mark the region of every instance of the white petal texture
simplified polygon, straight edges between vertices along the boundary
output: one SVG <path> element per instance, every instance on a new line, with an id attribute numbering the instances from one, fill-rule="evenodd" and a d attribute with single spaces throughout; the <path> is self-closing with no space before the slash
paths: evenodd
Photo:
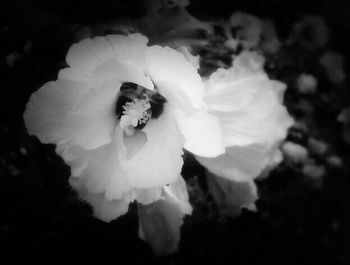
<path id="1" fill-rule="evenodd" d="M 204 89 L 200 77 L 197 73 L 197 69 L 192 64 L 188 62 L 184 55 L 177 51 L 167 47 L 153 46 L 148 49 L 146 54 L 147 58 L 147 66 L 148 72 L 155 84 L 159 84 L 159 91 L 166 97 L 169 93 L 174 94 L 180 93 L 183 97 L 181 101 L 189 102 L 190 106 L 194 108 L 200 108 L 203 103 Z M 166 83 L 172 86 L 170 87 L 160 85 L 161 83 Z"/>
<path id="2" fill-rule="evenodd" d="M 286 137 L 288 127 L 292 124 L 292 120 L 282 104 L 283 95 L 285 87 L 281 82 L 269 80 L 263 69 L 263 59 L 255 53 L 243 52 L 235 59 L 231 68 L 226 70 L 220 69 L 214 73 L 205 81 L 206 89 L 205 101 L 209 108 L 209 112 L 217 117 L 220 121 L 224 137 L 224 142 L 226 149 L 226 153 L 211 159 L 197 156 L 200 163 L 207 167 L 209 171 L 219 176 L 236 181 L 250 180 L 256 178 L 261 172 L 272 160 L 280 142 Z"/>
<path id="3" fill-rule="evenodd" d="M 206 158 L 197 156 L 197 160 L 211 172 L 219 176 L 235 181 L 243 181 L 253 179 L 258 176 L 261 172 L 269 163 L 272 158 L 269 151 L 265 146 L 257 144 L 242 146 L 233 146 L 226 148 L 226 153 L 214 158 Z"/>
<path id="4" fill-rule="evenodd" d="M 139 236 L 148 243 L 149 243 L 153 251 L 157 255 L 165 255 L 173 253 L 177 251 L 178 246 L 180 239 L 180 228 L 183 222 L 183 219 L 186 214 L 191 214 L 192 208 L 189 204 L 188 199 L 188 195 L 185 181 L 180 177 L 177 182 L 173 183 L 168 186 L 164 187 L 162 200 L 161 199 L 154 203 L 146 206 L 138 205 L 139 219 Z"/>
<path id="5" fill-rule="evenodd" d="M 122 167 L 127 173 L 127 177 L 132 186 L 136 188 L 143 188 L 163 186 L 177 180 L 182 168 L 183 162 L 182 158 L 183 138 L 179 130 L 175 119 L 166 105 L 163 114 L 157 119 L 149 121 L 146 126 L 139 135 L 127 136 L 119 134 L 119 157 Z M 129 156 L 130 150 L 139 150 L 133 155 Z"/>
<path id="6" fill-rule="evenodd" d="M 181 132 L 186 136 L 184 148 L 188 150 L 197 155 L 205 157 L 214 157 L 221 154 L 225 152 L 223 139 L 220 125 L 220 121 L 213 115 L 204 110 L 202 110 L 190 116 L 186 116 L 183 112 L 176 112 L 176 116 L 179 126 Z"/>
<path id="7" fill-rule="evenodd" d="M 60 143 L 65 142 L 80 145 L 87 149 L 92 149 L 107 143 L 111 141 L 110 134 L 115 125 L 113 112 L 111 109 L 117 92 L 113 89 L 106 87 L 102 89 L 98 89 L 79 82 L 68 80 L 58 80 L 55 82 L 50 82 L 46 84 L 39 90 L 32 95 L 26 109 L 24 116 L 25 123 L 29 133 L 38 136 L 43 143 Z"/>
<path id="8" fill-rule="evenodd" d="M 219 119 L 209 113 L 203 98 L 205 90 L 196 66 L 187 60 L 183 54 L 168 47 L 147 46 L 148 39 L 138 33 L 127 36 L 111 35 L 84 40 L 72 46 L 69 50 L 66 59 L 68 67 L 61 70 L 58 75 L 58 80 L 47 83 L 31 96 L 24 114 L 25 123 L 29 133 L 36 136 L 44 143 L 57 144 L 56 151 L 71 168 L 71 184 L 78 192 L 81 198 L 92 205 L 95 216 L 105 221 L 110 221 L 127 212 L 129 203 L 136 200 L 141 205 L 151 204 L 160 199 L 178 211 L 179 220 L 171 231 L 179 229 L 183 214 L 190 212 L 181 201 L 189 199 L 182 193 L 173 188 L 179 179 L 183 163 L 183 148 L 203 157 L 213 157 L 225 152 Z M 186 190 L 184 185 L 181 189 Z"/>
<path id="9" fill-rule="evenodd" d="M 229 217 L 233 218 L 240 214 L 242 208 L 247 208 L 253 210 L 255 209 L 255 202 L 258 198 L 257 192 L 257 188 L 253 180 L 239 181 L 231 181 L 221 177 L 219 177 L 209 173 L 207 177 L 208 188 L 210 193 L 217 204 L 218 205 L 218 209 L 222 216 Z"/>

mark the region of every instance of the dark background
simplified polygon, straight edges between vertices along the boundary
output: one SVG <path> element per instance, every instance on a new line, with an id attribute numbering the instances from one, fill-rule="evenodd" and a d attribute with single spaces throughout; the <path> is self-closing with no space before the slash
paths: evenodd
<path id="1" fill-rule="evenodd" d="M 58 69 L 64 66 L 64 58 L 68 48 L 85 30 L 98 24 L 106 24 L 122 18 L 139 18 L 145 13 L 141 1 L 115 1 L 110 0 L 88 1 L 23 1 L 17 0 L 0 3 L 0 141 L 0 253 L 0 264 L 45 264 L 73 262 L 102 264 L 106 262 L 121 263 L 136 261 L 171 264 L 178 264 L 191 261 L 201 263 L 226 261 L 235 264 L 256 264 L 260 263 L 281 264 L 350 264 L 350 216 L 349 145 L 341 140 L 341 126 L 336 123 L 336 113 L 350 101 L 342 96 L 350 93 L 332 94 L 331 103 L 317 105 L 313 118 L 316 122 L 317 133 L 325 138 L 343 160 L 344 166 L 336 169 L 330 167 L 319 188 L 303 177 L 298 170 L 282 165 L 266 180 L 258 183 L 260 190 L 260 199 L 257 203 L 258 212 L 243 211 L 241 216 L 235 219 L 222 219 L 216 211 L 211 198 L 205 195 L 203 200 L 192 197 L 192 202 L 195 207 L 193 215 L 187 218 L 183 227 L 179 254 L 155 260 L 150 249 L 137 235 L 137 218 L 132 204 L 130 213 L 108 224 L 93 218 L 89 206 L 79 201 L 68 185 L 69 169 L 54 152 L 54 146 L 41 144 L 35 137 L 28 136 L 24 127 L 22 115 L 29 96 L 43 84 L 56 78 Z M 317 14 L 324 17 L 332 31 L 330 47 L 344 55 L 346 64 L 350 60 L 349 23 L 350 1 L 323 0 L 319 1 L 279 1 L 275 0 L 255 1 L 250 0 L 238 1 L 192 1 L 187 10 L 199 19 L 228 18 L 233 11 L 246 11 L 262 17 L 270 17 L 275 21 L 280 39 L 287 37 L 295 21 L 305 14 Z M 195 174 L 203 178 L 203 169 L 190 158 L 184 169 L 184 175 L 190 182 Z M 6 57 L 15 51 L 22 55 L 12 68 L 6 62 Z M 287 106 L 293 114 L 293 101 L 298 95 L 287 91 Z M 307 99 L 311 104 L 317 104 L 317 96 Z M 289 79 L 282 73 L 281 78 Z"/>

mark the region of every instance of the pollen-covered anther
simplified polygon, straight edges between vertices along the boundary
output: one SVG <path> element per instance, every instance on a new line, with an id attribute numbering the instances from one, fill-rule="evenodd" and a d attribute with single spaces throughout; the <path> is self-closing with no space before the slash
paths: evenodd
<path id="1" fill-rule="evenodd" d="M 120 126 L 126 130 L 124 131 L 133 131 L 133 128 L 137 127 L 139 125 L 144 124 L 148 121 L 151 116 L 151 105 L 150 105 L 148 97 L 145 98 L 147 99 L 142 99 L 134 98 L 133 101 L 125 103 L 123 107 L 124 111 L 123 110 L 123 114 L 120 119 Z"/>

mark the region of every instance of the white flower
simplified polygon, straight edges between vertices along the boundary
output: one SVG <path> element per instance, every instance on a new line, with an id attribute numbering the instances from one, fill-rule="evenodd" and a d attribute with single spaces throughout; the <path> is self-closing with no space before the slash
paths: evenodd
<path id="1" fill-rule="evenodd" d="M 276 153 L 281 142 L 286 136 L 288 127 L 292 125 L 292 120 L 282 103 L 285 86 L 282 82 L 270 80 L 263 69 L 263 59 L 255 53 L 243 52 L 234 60 L 233 65 L 230 69 L 219 69 L 208 78 L 205 82 L 206 91 L 205 100 L 209 108 L 209 112 L 213 114 L 220 120 L 225 146 L 225 153 L 214 158 L 205 158 L 197 155 L 198 161 L 216 175 L 237 182 L 250 182 L 260 174 L 264 168 L 273 162 L 276 158 Z"/>
<path id="2" fill-rule="evenodd" d="M 313 75 L 303 74 L 302 74 L 298 77 L 297 82 L 297 87 L 299 91 L 300 92 L 306 94 L 311 94 L 315 92 L 316 90 L 318 81 L 317 80 Z"/>
<path id="3" fill-rule="evenodd" d="M 163 198 L 165 186 L 178 181 L 183 163 L 182 154 L 184 148 L 197 155 L 205 157 L 214 157 L 224 152 L 224 147 L 219 120 L 213 115 L 208 113 L 203 98 L 205 92 L 196 68 L 188 62 L 182 54 L 168 47 L 147 46 L 147 38 L 139 34 L 126 36 L 112 35 L 83 40 L 70 48 L 66 58 L 68 67 L 60 71 L 57 80 L 46 84 L 31 96 L 24 115 L 25 124 L 30 134 L 38 136 L 43 143 L 52 143 L 57 145 L 56 150 L 71 168 L 71 185 L 78 190 L 81 197 L 92 205 L 95 216 L 105 221 L 109 221 L 127 212 L 129 203 L 135 200 L 142 204 L 150 204 Z"/>

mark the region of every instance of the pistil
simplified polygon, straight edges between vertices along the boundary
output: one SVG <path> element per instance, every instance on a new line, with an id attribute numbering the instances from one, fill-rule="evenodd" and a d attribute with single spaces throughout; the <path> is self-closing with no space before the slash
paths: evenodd
<path id="1" fill-rule="evenodd" d="M 124 130 L 124 132 L 128 135 L 132 135 L 138 125 L 142 125 L 147 123 L 146 122 L 151 118 L 151 107 L 148 96 L 144 99 L 141 99 L 135 98 L 131 101 L 130 102 L 126 102 L 123 107 L 123 114 L 120 119 L 120 125 Z"/>

